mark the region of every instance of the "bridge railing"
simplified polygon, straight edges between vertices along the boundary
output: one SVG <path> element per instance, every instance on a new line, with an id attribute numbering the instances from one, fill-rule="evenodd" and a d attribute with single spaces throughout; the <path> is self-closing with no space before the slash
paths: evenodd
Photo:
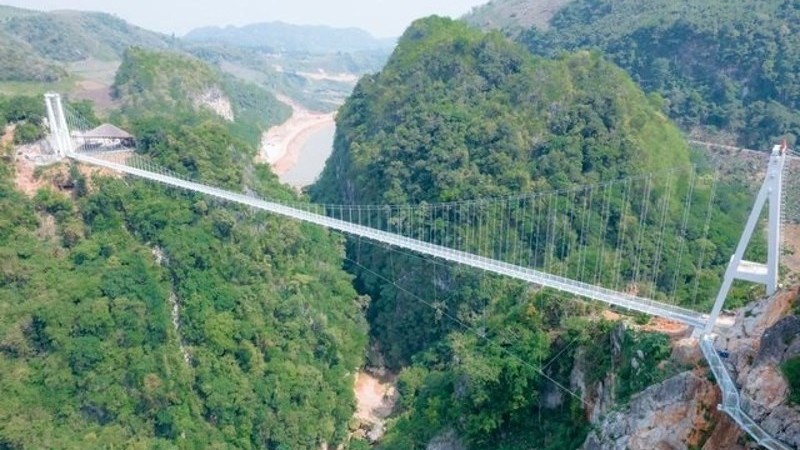
<path id="1" fill-rule="evenodd" d="M 390 245 L 408 249 L 420 253 L 514 278 L 631 310 L 682 322 L 694 327 L 702 327 L 705 323 L 705 316 L 689 309 L 662 303 L 646 298 L 624 293 L 555 275 L 434 244 L 362 225 L 269 201 L 250 195 L 236 193 L 160 173 L 156 173 L 82 154 L 72 154 L 73 159 L 188 190 L 202 193 L 315 224 L 346 233 L 360 236 Z"/>
<path id="2" fill-rule="evenodd" d="M 719 386 L 722 394 L 722 402 L 718 408 L 729 415 L 738 425 L 761 445 L 771 450 L 792 450 L 788 446 L 774 438 L 757 423 L 752 418 L 743 407 L 742 400 L 737 387 L 714 345 L 714 338 L 709 335 L 703 335 L 700 340 L 700 347 Z"/>

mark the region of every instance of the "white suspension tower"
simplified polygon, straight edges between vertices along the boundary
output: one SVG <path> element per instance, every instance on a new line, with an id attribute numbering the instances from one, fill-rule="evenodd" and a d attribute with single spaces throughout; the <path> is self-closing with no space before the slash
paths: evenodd
<path id="1" fill-rule="evenodd" d="M 63 107 L 60 95 L 56 93 L 46 93 L 45 96 L 46 107 L 48 116 L 48 124 L 50 129 L 52 144 L 58 157 L 64 158 L 73 152 L 73 147 L 72 140 Z"/>
<path id="2" fill-rule="evenodd" d="M 704 331 L 707 334 L 712 332 L 715 324 L 734 280 L 742 280 L 765 285 L 768 296 L 774 294 L 778 288 L 778 277 L 780 242 L 781 208 L 782 200 L 782 179 L 787 147 L 785 143 L 774 146 L 770 158 L 766 177 L 761 187 L 735 252 L 732 256 L 724 276 L 723 283 L 719 291 L 712 311 Z M 766 264 L 748 261 L 742 259 L 754 232 L 762 212 L 767 202 L 769 207 L 768 212 L 768 252 Z"/>

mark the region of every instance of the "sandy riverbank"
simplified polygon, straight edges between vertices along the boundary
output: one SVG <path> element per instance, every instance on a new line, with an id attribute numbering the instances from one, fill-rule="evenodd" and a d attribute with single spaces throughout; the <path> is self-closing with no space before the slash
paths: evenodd
<path id="1" fill-rule="evenodd" d="M 358 430 L 354 433 L 355 437 L 373 442 L 379 441 L 385 431 L 385 421 L 391 414 L 399 397 L 396 387 L 396 376 L 388 374 L 380 376 L 361 371 L 357 374 L 354 390 L 357 403 L 357 410 L 354 416 L 358 424 Z"/>
<path id="2" fill-rule="evenodd" d="M 334 124 L 335 120 L 335 113 L 318 113 L 310 111 L 297 104 L 287 97 L 279 96 L 278 99 L 292 108 L 292 116 L 284 123 L 265 132 L 262 138 L 259 160 L 270 164 L 277 175 L 282 176 L 296 165 L 304 144 L 317 132 Z"/>

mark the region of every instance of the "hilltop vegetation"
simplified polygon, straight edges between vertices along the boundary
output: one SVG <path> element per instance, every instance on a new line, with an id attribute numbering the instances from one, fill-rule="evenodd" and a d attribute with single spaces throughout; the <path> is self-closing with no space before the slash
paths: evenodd
<path id="1" fill-rule="evenodd" d="M 0 81 L 41 81 L 50 82 L 62 79 L 68 75 L 60 64 L 91 59 L 109 60 L 119 59 L 127 48 L 132 45 L 160 48 L 175 47 L 176 41 L 168 37 L 133 26 L 111 14 L 59 11 L 46 13 L 6 7 L 0 10 L 0 73 Z"/>
<path id="2" fill-rule="evenodd" d="M 255 156 L 254 149 L 259 145 L 262 132 L 270 127 L 286 120 L 290 114 L 290 108 L 260 87 L 221 73 L 202 61 L 187 55 L 166 51 L 154 51 L 135 47 L 128 50 L 118 71 L 113 88 L 113 93 L 129 116 L 162 116 L 164 111 L 196 114 L 202 111 L 207 116 L 214 113 L 206 100 L 229 102 L 233 116 L 232 131 L 234 136 L 246 142 L 251 151 L 249 157 Z"/>
<path id="3" fill-rule="evenodd" d="M 31 200 L 14 190 L 12 156 L 0 157 L 0 309 L 0 390 L 7 394 L 0 399 L 0 448 L 246 448 L 313 449 L 344 442 L 354 407 L 352 384 L 367 342 L 362 300 L 353 289 L 350 276 L 341 270 L 341 240 L 320 229 L 230 205 L 221 206 L 199 195 L 173 191 L 141 181 L 98 176 L 87 179 L 76 167 L 43 170 L 43 178 L 56 177 L 67 192 L 45 187 Z M 182 56 L 136 50 L 133 57 L 144 64 L 130 64 L 120 76 L 119 95 L 124 100 L 135 91 L 141 98 L 111 118 L 138 135 L 141 153 L 176 171 L 235 190 L 247 189 L 276 199 L 295 200 L 296 194 L 280 184 L 267 167 L 251 163 L 256 148 L 241 136 L 240 125 L 188 104 L 184 96 L 212 81 L 219 83 L 214 71 Z M 180 329 L 173 327 L 173 313 Z"/>
<path id="4" fill-rule="evenodd" d="M 28 14 L 13 17 L 3 22 L 0 28 L 10 35 L 29 44 L 41 56 L 55 61 L 68 62 L 84 60 L 88 58 L 106 59 L 119 58 L 127 48 L 133 45 L 144 45 L 155 48 L 167 48 L 175 43 L 165 36 L 136 27 L 110 14 L 66 11 L 58 11 L 49 13 Z"/>
<path id="5" fill-rule="evenodd" d="M 800 83 L 794 73 L 800 64 L 800 4 L 780 0 L 758 1 L 710 1 L 702 2 L 663 0 L 644 2 L 629 0 L 574 0 L 562 8 L 551 20 L 547 32 L 535 27 L 518 38 L 535 54 L 550 55 L 586 48 L 599 50 L 627 71 L 644 90 L 659 92 L 665 99 L 665 111 L 685 128 L 701 126 L 735 133 L 742 144 L 757 148 L 768 148 L 781 137 L 788 137 L 791 143 L 795 141 L 800 123 Z"/>
<path id="6" fill-rule="evenodd" d="M 483 34 L 457 22 L 434 17 L 415 22 L 406 32 L 383 72 L 363 78 L 337 118 L 338 131 L 334 152 L 319 182 L 312 188 L 312 198 L 321 203 L 419 205 L 551 190 L 689 164 L 691 158 L 678 130 L 661 114 L 659 96 L 645 96 L 624 72 L 594 53 L 581 52 L 550 59 L 537 58 L 497 34 Z M 623 375 L 615 388 L 623 400 L 665 374 L 657 363 L 669 354 L 661 337 L 631 336 L 629 345 L 653 358 L 651 372 L 634 381 L 626 362 L 613 362 L 608 344 L 611 326 L 601 320 L 586 318 L 592 308 L 546 291 L 533 291 L 524 284 L 458 267 L 443 266 L 420 257 L 352 240 L 347 251 L 361 291 L 373 297 L 368 312 L 373 341 L 390 367 L 403 370 L 400 377 L 401 409 L 381 448 L 394 449 L 424 448 L 431 438 L 451 430 L 471 449 L 574 448 L 581 444 L 588 426 L 579 401 L 566 395 L 554 404 L 544 400 L 556 388 L 538 371 L 537 362 L 560 356 L 546 375 L 567 386 L 576 348 L 565 348 L 570 341 L 584 347 L 598 381 L 616 366 Z M 716 265 L 723 264 L 737 237 L 738 221 L 742 221 L 748 195 L 727 186 L 719 188 L 727 209 L 714 211 L 715 249 L 708 248 Z M 702 277 L 701 286 L 714 286 L 718 268 L 688 266 L 681 268 L 678 296 L 690 304 L 695 277 Z M 469 223 L 503 223 L 491 209 L 479 210 Z M 666 232 L 670 258 L 675 258 L 677 230 Z M 511 229 L 527 249 L 530 226 Z M 709 184 L 697 187 L 698 201 L 708 201 Z M 702 238 L 689 245 L 694 256 L 705 250 Z M 461 236 L 467 231 L 462 223 L 450 223 L 447 228 Z M 657 221 L 648 220 L 643 233 L 653 236 Z M 419 216 L 397 217 L 417 227 Z M 559 256 L 565 261 L 576 256 L 568 253 Z M 599 241 L 594 249 L 613 244 Z M 537 423 L 530 418 L 548 417 Z"/>

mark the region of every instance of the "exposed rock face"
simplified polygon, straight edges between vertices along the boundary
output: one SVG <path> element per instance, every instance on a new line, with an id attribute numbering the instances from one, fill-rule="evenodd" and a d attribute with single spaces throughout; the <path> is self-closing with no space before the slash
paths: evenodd
<path id="1" fill-rule="evenodd" d="M 587 383 L 587 374 L 591 373 L 592 367 L 585 367 L 584 349 L 579 349 L 575 354 L 574 366 L 570 378 L 570 387 L 575 392 L 580 392 L 582 401 L 588 405 L 586 412 L 590 422 L 594 424 L 599 422 L 605 413 L 615 406 L 616 399 L 615 392 L 616 374 L 613 370 L 602 380 L 593 384 Z M 610 335 L 612 356 L 613 360 L 619 360 L 621 353 L 621 348 L 626 326 L 620 322 Z"/>
<path id="2" fill-rule="evenodd" d="M 195 99 L 195 107 L 204 107 L 209 109 L 228 121 L 233 122 L 234 120 L 234 112 L 230 101 L 218 87 L 213 87 L 208 89 Z"/>
<path id="3" fill-rule="evenodd" d="M 718 421 L 711 435 L 705 443 L 701 450 L 746 450 L 747 448 L 739 441 L 743 440 L 742 433 L 739 427 L 729 416 L 717 412 Z"/>
<path id="4" fill-rule="evenodd" d="M 582 350 L 577 350 L 570 380 L 571 389 L 583 393 L 583 399 L 588 405 L 586 413 L 594 427 L 581 448 L 588 450 L 673 450 L 695 448 L 706 450 L 753 450 L 760 447 L 747 439 L 737 424 L 727 415 L 716 409 L 721 400 L 719 389 L 704 367 L 681 373 L 632 397 L 628 404 L 620 408 L 614 395 L 615 377 L 613 372 L 601 381 L 590 382 L 591 367 L 586 367 Z M 782 362 L 800 354 L 800 317 L 787 315 L 798 291 L 788 291 L 749 305 L 738 312 L 728 328 L 720 329 L 716 347 L 729 352 L 729 368 L 740 389 L 745 410 L 770 434 L 791 447 L 800 449 L 800 407 L 787 404 L 788 386 L 779 368 Z M 673 360 L 687 366 L 702 360 L 695 338 L 681 337 L 673 341 Z M 429 443 L 427 450 L 460 450 L 464 448 L 451 431 L 441 435 Z M 616 361 L 620 356 L 624 328 L 621 324 L 611 335 L 611 350 Z M 543 397 L 548 407 L 559 407 L 564 401 L 557 391 L 551 392 L 546 390 Z"/>
<path id="5" fill-rule="evenodd" d="M 791 358 L 800 355 L 800 316 L 788 316 L 778 322 L 766 331 L 761 338 L 761 345 L 755 361 L 755 365 L 770 364 L 778 364 Z"/>
<path id="6" fill-rule="evenodd" d="M 354 390 L 357 402 L 357 410 L 354 416 L 358 427 L 353 436 L 361 439 L 365 439 L 374 444 L 379 441 L 385 433 L 385 421 L 391 414 L 399 397 L 395 384 L 396 376 L 388 373 L 383 369 L 374 369 L 370 372 L 357 372 Z"/>
<path id="7" fill-rule="evenodd" d="M 703 450 L 742 450 L 758 447 L 744 439 L 742 430 L 726 415 L 715 408 L 721 399 L 719 389 L 706 375 L 703 369 L 677 375 L 634 396 L 625 408 L 604 415 L 608 399 L 604 398 L 603 380 L 594 392 L 592 386 L 588 387 L 593 406 L 587 413 L 596 427 L 587 438 L 583 448 L 587 450 L 624 449 L 682 449 L 701 446 Z M 787 405 L 788 387 L 779 367 L 783 361 L 800 354 L 800 317 L 786 316 L 797 293 L 794 289 L 754 303 L 739 311 L 730 327 L 719 330 L 716 347 L 729 353 L 729 368 L 740 389 L 745 410 L 767 431 L 776 438 L 800 450 L 800 407 Z M 685 364 L 695 360 L 697 356 L 690 338 L 673 342 L 673 358 Z M 573 388 L 583 388 L 587 386 L 575 381 L 582 378 L 587 369 L 577 366 L 573 376 Z"/>
<path id="8" fill-rule="evenodd" d="M 788 405 L 789 386 L 780 370 L 780 364 L 793 357 L 800 355 L 800 316 L 789 316 L 779 321 L 762 335 L 760 347 L 752 365 L 742 364 L 737 382 L 742 386 L 742 395 L 744 403 L 749 409 L 750 414 L 765 430 L 785 443 L 800 449 L 800 407 Z"/>
<path id="9" fill-rule="evenodd" d="M 684 372 L 648 389 L 633 397 L 628 406 L 621 410 L 610 413 L 600 422 L 598 428 L 588 436 L 583 448 L 587 450 L 683 449 L 691 445 L 698 445 L 711 426 L 711 418 L 715 418 L 712 407 L 719 402 L 719 393 L 706 378 L 693 372 Z"/>
<path id="10" fill-rule="evenodd" d="M 426 450 L 466 450 L 466 448 L 462 442 L 457 438 L 456 434 L 453 430 L 449 430 L 430 441 L 426 447 Z"/>
<path id="11" fill-rule="evenodd" d="M 800 407 L 789 405 L 787 401 L 788 393 L 788 385 L 780 370 L 780 364 L 789 358 L 800 355 L 800 317 L 786 315 L 790 308 L 792 300 L 797 296 L 797 290 L 781 292 L 771 298 L 757 302 L 738 312 L 734 326 L 721 332 L 716 346 L 729 351 L 734 380 L 740 388 L 743 406 L 753 419 L 775 438 L 795 448 L 800 448 Z"/>

